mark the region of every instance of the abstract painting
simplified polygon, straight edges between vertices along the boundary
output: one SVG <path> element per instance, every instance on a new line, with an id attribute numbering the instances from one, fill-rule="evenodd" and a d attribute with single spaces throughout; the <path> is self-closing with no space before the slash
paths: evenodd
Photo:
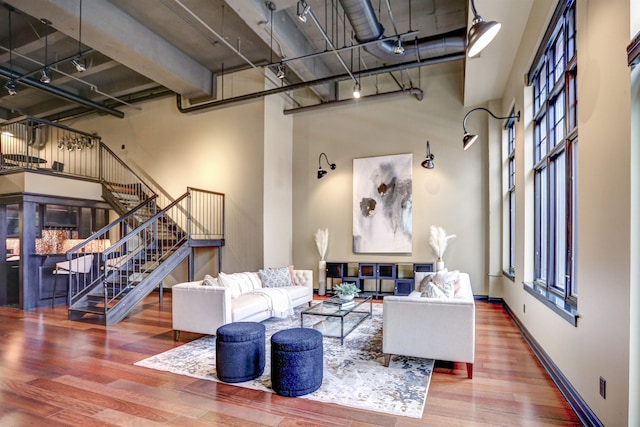
<path id="1" fill-rule="evenodd" d="M 400 154 L 384 156 L 354 159 L 353 164 L 353 253 L 411 253 L 412 249 L 412 154 Z"/>

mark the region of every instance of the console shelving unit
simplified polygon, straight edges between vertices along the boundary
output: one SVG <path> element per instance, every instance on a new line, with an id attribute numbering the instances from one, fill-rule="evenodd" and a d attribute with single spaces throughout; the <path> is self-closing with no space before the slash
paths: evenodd
<path id="1" fill-rule="evenodd" d="M 415 288 L 414 278 L 416 272 L 434 272 L 434 263 L 413 263 L 403 262 L 399 263 L 351 262 L 326 262 L 327 291 L 331 293 L 333 286 L 343 282 L 354 282 L 361 291 L 362 296 L 370 295 L 375 298 L 381 298 L 387 295 L 409 295 Z"/>

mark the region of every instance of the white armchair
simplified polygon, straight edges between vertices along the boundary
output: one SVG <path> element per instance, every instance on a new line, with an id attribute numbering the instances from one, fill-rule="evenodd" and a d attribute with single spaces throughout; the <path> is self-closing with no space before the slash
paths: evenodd
<path id="1" fill-rule="evenodd" d="M 458 289 L 453 298 L 445 299 L 421 297 L 419 292 L 414 292 L 408 296 L 386 296 L 383 301 L 383 351 L 385 355 L 385 366 L 388 366 L 393 354 L 440 360 L 463 362 L 467 364 L 467 376 L 472 379 L 475 350 L 475 305 L 469 277 L 465 272 L 458 275 Z M 424 275 L 416 274 L 416 289 Z"/>

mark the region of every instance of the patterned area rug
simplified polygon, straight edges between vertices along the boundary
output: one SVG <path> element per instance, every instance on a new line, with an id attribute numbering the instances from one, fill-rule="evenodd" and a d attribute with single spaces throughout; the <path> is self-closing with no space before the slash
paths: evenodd
<path id="1" fill-rule="evenodd" d="M 434 360 L 394 356 L 388 368 L 384 366 L 384 357 L 382 351 L 382 304 L 373 304 L 373 318 L 364 320 L 357 328 L 346 337 L 342 346 L 339 339 L 324 337 L 324 361 L 323 384 L 318 390 L 300 398 L 421 419 L 434 364 Z M 135 363 L 135 365 L 218 382 L 215 361 L 215 336 L 207 336 Z M 232 385 L 272 392 L 270 376 L 270 336 L 278 330 L 300 326 L 300 307 L 293 316 L 283 319 L 270 319 L 262 323 L 266 325 L 266 362 L 264 374 L 257 379 Z M 316 316 L 305 316 L 305 327 L 308 319 Z"/>

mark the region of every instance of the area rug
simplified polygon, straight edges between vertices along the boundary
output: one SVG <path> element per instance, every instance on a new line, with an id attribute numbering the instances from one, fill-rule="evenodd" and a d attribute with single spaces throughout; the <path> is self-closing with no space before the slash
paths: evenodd
<path id="1" fill-rule="evenodd" d="M 339 339 L 324 337 L 324 369 L 322 386 L 313 393 L 299 397 L 312 400 L 408 417 L 421 418 L 434 364 L 434 360 L 394 356 L 388 368 L 384 366 L 384 357 L 382 351 L 382 304 L 373 304 L 373 318 L 364 320 L 357 328 L 346 337 L 342 346 Z M 135 365 L 217 382 L 215 356 L 215 336 L 207 336 L 135 363 Z M 270 336 L 279 330 L 300 326 L 299 308 L 294 315 L 284 319 L 270 319 L 262 323 L 266 326 L 266 364 L 264 374 L 257 379 L 232 385 L 272 392 L 270 376 Z M 316 316 L 305 316 L 305 328 L 308 321 Z"/>

